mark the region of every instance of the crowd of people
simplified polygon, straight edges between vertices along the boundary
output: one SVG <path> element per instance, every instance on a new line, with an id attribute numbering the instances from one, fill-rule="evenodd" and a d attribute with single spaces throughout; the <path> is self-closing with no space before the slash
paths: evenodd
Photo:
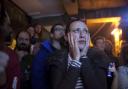
<path id="1" fill-rule="evenodd" d="M 123 45 L 121 49 L 120 57 L 114 56 L 113 51 L 113 46 L 112 42 L 102 36 L 98 36 L 93 39 L 93 47 L 90 47 L 90 41 L 91 39 L 88 27 L 83 21 L 79 19 L 71 20 L 65 25 L 60 23 L 54 24 L 49 32 L 40 24 L 31 25 L 27 28 L 17 33 L 15 37 L 16 43 L 14 50 L 10 49 L 8 46 L 6 39 L 12 30 L 10 26 L 4 23 L 4 22 L 0 24 L 0 89 L 128 89 L 128 44 Z M 118 61 L 121 60 L 121 64 L 120 61 Z"/>

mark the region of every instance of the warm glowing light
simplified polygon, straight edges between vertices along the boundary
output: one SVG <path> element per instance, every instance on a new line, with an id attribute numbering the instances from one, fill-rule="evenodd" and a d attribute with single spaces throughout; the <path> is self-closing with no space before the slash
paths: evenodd
<path id="1" fill-rule="evenodd" d="M 115 46 L 115 51 L 118 56 L 118 53 L 120 53 L 121 43 L 120 37 L 122 34 L 122 30 L 118 28 L 116 28 L 110 33 L 114 36 Z"/>
<path id="2" fill-rule="evenodd" d="M 114 35 L 116 41 L 120 40 L 120 35 L 122 34 L 122 30 L 118 28 L 116 28 L 110 33 L 113 35 Z"/>
<path id="3" fill-rule="evenodd" d="M 118 24 L 121 19 L 120 17 L 111 17 L 107 18 L 103 18 L 93 19 L 89 19 L 88 18 L 87 23 L 97 23 L 110 22 L 117 24 Z"/>
<path id="4" fill-rule="evenodd" d="M 121 43 L 122 42 L 120 38 L 120 37 L 122 34 L 122 30 L 118 28 L 118 27 L 120 23 L 121 17 L 110 17 L 106 18 L 102 18 L 92 19 L 87 19 L 86 23 L 87 21 L 87 24 L 94 23 L 94 24 L 97 23 L 104 23 L 111 22 L 113 27 L 116 29 L 112 29 L 114 30 L 110 33 L 112 34 L 114 38 L 114 44 L 115 42 L 114 46 L 114 50 L 115 48 L 114 53 L 117 55 L 120 53 Z M 92 44 L 91 46 L 93 46 Z"/>
<path id="5" fill-rule="evenodd" d="M 16 45 L 16 40 L 14 39 L 12 39 L 11 45 L 7 46 L 13 50 L 15 49 Z"/>
<path id="6" fill-rule="evenodd" d="M 93 44 L 91 39 L 90 42 L 90 47 L 93 47 Z"/>

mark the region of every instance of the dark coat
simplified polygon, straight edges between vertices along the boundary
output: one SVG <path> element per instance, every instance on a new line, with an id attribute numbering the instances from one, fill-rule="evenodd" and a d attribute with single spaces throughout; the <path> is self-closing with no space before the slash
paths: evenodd
<path id="1" fill-rule="evenodd" d="M 82 64 L 81 68 L 78 68 L 71 66 L 70 65 L 68 69 L 68 51 L 66 50 L 62 50 L 57 52 L 56 51 L 55 55 L 51 56 L 49 59 L 49 70 L 51 85 L 51 89 L 75 89 L 75 87 L 78 77 L 81 76 L 83 80 L 83 84 L 85 88 L 86 89 L 107 89 L 107 83 L 106 76 L 108 61 L 107 62 L 103 54 L 100 54 L 100 52 L 94 50 L 90 50 L 88 53 L 88 58 L 85 60 L 81 60 Z"/>

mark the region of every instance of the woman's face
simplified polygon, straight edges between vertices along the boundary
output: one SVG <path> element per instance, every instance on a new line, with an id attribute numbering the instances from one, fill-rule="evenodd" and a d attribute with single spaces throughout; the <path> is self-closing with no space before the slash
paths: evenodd
<path id="1" fill-rule="evenodd" d="M 80 21 L 76 21 L 71 23 L 69 28 L 71 33 L 72 32 L 73 32 L 75 37 L 78 39 L 77 43 L 78 41 L 78 46 L 81 51 L 85 46 L 86 44 L 86 37 L 88 33 L 88 29 L 85 23 Z"/>
<path id="2" fill-rule="evenodd" d="M 35 33 L 35 32 L 33 27 L 29 27 L 27 30 L 27 33 L 28 31 L 31 35 L 32 37 Z"/>
<path id="3" fill-rule="evenodd" d="M 37 26 L 36 24 L 35 31 L 36 33 L 40 33 L 42 29 L 42 26 L 38 24 Z"/>

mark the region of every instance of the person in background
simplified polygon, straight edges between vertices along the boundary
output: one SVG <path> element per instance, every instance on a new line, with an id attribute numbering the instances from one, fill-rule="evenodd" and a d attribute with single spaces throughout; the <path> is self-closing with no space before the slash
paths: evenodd
<path id="1" fill-rule="evenodd" d="M 35 23 L 34 30 L 35 28 L 35 32 L 39 37 L 40 32 L 41 34 L 42 28 L 41 24 L 37 23 L 36 25 Z"/>
<path id="2" fill-rule="evenodd" d="M 116 69 L 118 66 L 119 65 L 118 60 L 114 55 L 113 52 L 113 48 L 112 44 L 108 39 L 107 41 L 104 37 L 100 36 L 96 36 L 98 37 L 95 37 L 93 42 L 94 46 L 94 49 L 101 51 L 100 53 L 103 54 L 106 60 L 104 60 L 110 62 L 110 64 L 109 63 L 108 68 L 108 72 L 110 67 L 109 66 L 111 63 L 112 65 L 113 64 L 112 68 L 113 66 L 112 70 L 113 72 L 111 76 L 112 77 L 107 76 L 107 83 L 108 89 L 112 89 L 110 88 L 115 89 L 114 84 L 116 84 L 117 80 L 117 76 L 118 78 L 117 74 L 117 70 Z"/>
<path id="3" fill-rule="evenodd" d="M 31 47 L 31 50 L 32 48 L 31 54 L 35 54 L 34 55 L 39 51 L 40 47 L 40 43 L 45 40 L 48 40 L 49 38 L 49 34 L 50 36 L 49 32 L 40 24 L 38 23 L 34 25 L 34 29 L 35 33 L 34 38 L 32 38 L 33 43 L 34 42 Z"/>
<path id="4" fill-rule="evenodd" d="M 28 29 L 27 27 L 27 32 L 30 34 L 31 38 L 34 37 L 35 33 L 34 27 L 31 25 L 29 25 Z"/>
<path id="5" fill-rule="evenodd" d="M 60 41 L 63 37 L 64 35 L 64 31 L 65 29 L 63 25 L 61 24 L 56 24 L 52 26 L 50 34 L 51 38 L 50 40 L 46 40 L 41 42 L 41 47 L 40 49 L 35 56 L 35 57 L 32 64 L 32 89 L 48 89 L 49 86 L 47 82 L 47 73 L 46 75 L 47 67 L 47 60 L 46 60 L 48 56 L 49 56 L 57 50 L 60 50 L 62 48 L 61 45 Z"/>
<path id="6" fill-rule="evenodd" d="M 50 33 L 43 25 L 42 28 L 42 34 L 41 41 L 49 40 L 50 38 Z"/>
<path id="7" fill-rule="evenodd" d="M 38 38 L 36 38 L 35 34 L 35 30 L 33 26 L 31 25 L 30 25 L 27 30 L 28 33 L 30 34 L 31 38 L 30 42 L 31 44 L 30 52 L 32 55 L 36 53 L 34 50 L 35 46 L 37 43 L 38 45 L 36 47 L 37 47 L 36 51 L 40 50 L 39 49 L 39 48 Z"/>
<path id="8" fill-rule="evenodd" d="M 26 31 L 20 31 L 17 35 L 16 40 L 17 44 L 16 42 L 15 52 L 17 53 L 21 68 L 22 77 L 21 84 L 21 89 L 31 89 L 31 70 L 32 60 L 34 56 L 30 54 L 30 49 L 31 43 L 30 45 L 31 38 L 30 34 Z"/>
<path id="9" fill-rule="evenodd" d="M 98 36 L 94 38 L 93 42 L 94 48 L 97 48 L 99 50 L 104 51 L 105 45 L 105 38 L 101 36 Z"/>
<path id="10" fill-rule="evenodd" d="M 118 89 L 127 89 L 128 87 L 128 44 L 126 44 L 122 47 L 120 55 L 120 60 L 122 61 L 121 64 L 118 69 L 118 77 L 119 75 L 118 81 L 119 79 L 118 85 Z"/>
<path id="11" fill-rule="evenodd" d="M 30 54 L 30 42 L 31 38 L 29 33 L 26 31 L 21 31 L 17 34 L 16 39 L 16 45 L 15 50 L 18 56 L 19 60 L 20 61 L 21 61 L 23 56 L 28 54 L 29 52 Z"/>
<path id="12" fill-rule="evenodd" d="M 34 25 L 35 35 L 36 38 L 41 39 L 42 33 L 42 28 L 41 24 L 37 23 L 39 24 L 36 24 Z"/>
<path id="13" fill-rule="evenodd" d="M 113 46 L 114 47 L 111 41 L 109 40 L 105 40 L 105 46 L 104 50 L 106 54 L 110 59 L 111 61 L 115 63 L 116 67 L 116 69 L 119 65 L 119 59 L 115 56 L 113 50 L 114 52 L 113 48 L 114 50 Z"/>

